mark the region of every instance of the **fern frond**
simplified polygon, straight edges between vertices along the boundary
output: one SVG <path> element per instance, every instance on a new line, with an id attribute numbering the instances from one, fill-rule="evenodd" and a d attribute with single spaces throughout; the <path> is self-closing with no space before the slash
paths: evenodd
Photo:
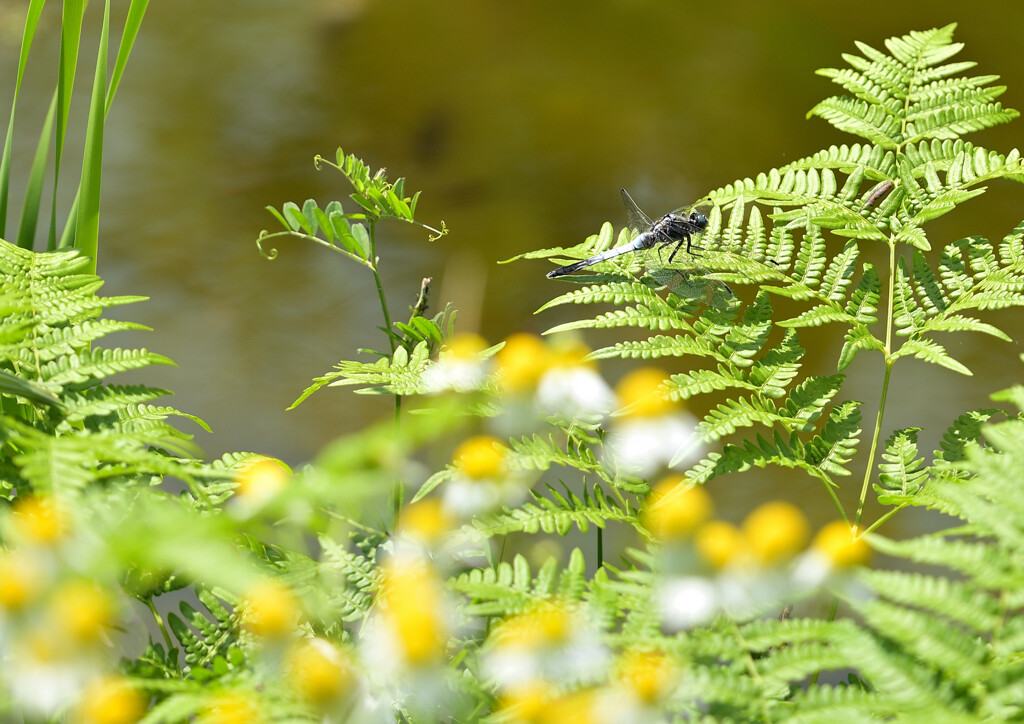
<path id="1" fill-rule="evenodd" d="M 501 512 L 479 516 L 471 523 L 474 529 L 488 538 L 515 532 L 536 533 L 540 531 L 566 536 L 574 526 L 586 534 L 591 523 L 602 529 L 608 520 L 637 526 L 638 512 L 631 504 L 609 499 L 599 485 L 584 489 L 582 498 L 566 487 L 560 492 L 548 484 L 548 497 L 543 496 L 534 491 L 529 491 L 533 502 L 521 504 L 513 508 L 506 506 Z"/>
<path id="2" fill-rule="evenodd" d="M 885 444 L 885 449 L 882 455 L 884 462 L 879 465 L 880 472 L 877 487 L 880 491 L 892 491 L 902 496 L 913 495 L 927 479 L 928 471 L 924 467 L 924 460 L 918 457 L 917 434 L 921 428 L 904 428 L 893 432 Z"/>

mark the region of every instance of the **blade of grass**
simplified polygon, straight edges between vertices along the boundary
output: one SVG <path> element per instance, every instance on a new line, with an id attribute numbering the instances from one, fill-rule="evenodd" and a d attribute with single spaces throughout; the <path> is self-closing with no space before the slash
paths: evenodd
<path id="1" fill-rule="evenodd" d="M 110 0 L 106 0 L 95 73 L 86 136 L 78 211 L 75 232 L 75 247 L 91 257 L 91 262 L 85 273 L 95 273 L 98 250 L 100 199 L 103 143 L 105 119 L 107 74 L 107 59 L 109 32 Z"/>
<path id="2" fill-rule="evenodd" d="M 32 249 L 36 231 L 48 156 L 57 102 L 57 94 L 55 90 L 40 136 L 32 166 L 27 187 L 17 239 L 17 246 L 26 249 Z"/>
<path id="3" fill-rule="evenodd" d="M 0 238 L 6 238 L 6 223 L 10 173 L 10 162 L 12 149 L 14 121 L 17 100 L 26 65 L 29 52 L 45 0 L 32 0 L 27 11 L 17 75 L 12 102 L 8 128 L 3 151 L 0 161 Z"/>
<path id="4" fill-rule="evenodd" d="M 112 102 L 136 38 L 148 5 L 148 0 L 132 0 L 126 20 L 110 84 L 107 93 L 105 112 L 109 112 Z M 77 191 L 57 248 L 68 248 L 74 244 L 74 234 L 76 229 L 81 187 Z"/>
<path id="5" fill-rule="evenodd" d="M 63 7 L 60 58 L 58 76 L 58 100 L 53 187 L 54 191 L 51 211 L 50 230 L 48 236 L 48 249 L 52 251 L 56 246 L 56 208 L 58 196 L 57 192 L 60 176 L 60 170 L 78 58 L 85 6 L 85 0 L 66 0 Z"/>

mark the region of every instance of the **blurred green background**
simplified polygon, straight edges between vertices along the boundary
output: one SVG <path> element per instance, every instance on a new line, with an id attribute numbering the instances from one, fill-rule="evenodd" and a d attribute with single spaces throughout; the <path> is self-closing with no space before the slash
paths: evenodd
<path id="1" fill-rule="evenodd" d="M 576 244 L 608 220 L 624 223 L 618 189 L 624 185 L 652 216 L 693 201 L 714 187 L 779 166 L 829 145 L 854 141 L 804 113 L 836 88 L 813 70 L 840 66 L 857 39 L 880 48 L 886 37 L 953 23 L 977 74 L 998 73 L 1009 87 L 1003 105 L 1024 108 L 1024 66 L 1019 58 L 1024 5 L 1018 2 L 817 2 L 496 1 L 176 0 L 152 3 L 107 126 L 99 266 L 107 294 L 147 294 L 152 301 L 116 312 L 157 330 L 128 340 L 173 357 L 181 367 L 145 371 L 148 383 L 176 390 L 175 406 L 205 418 L 215 430 L 196 439 L 211 457 L 232 450 L 255 450 L 299 464 L 334 437 L 391 413 L 392 401 L 335 389 L 318 393 L 292 413 L 284 411 L 311 379 L 361 347 L 382 347 L 376 294 L 368 273 L 319 247 L 287 242 L 273 264 L 259 256 L 253 240 L 272 220 L 262 207 L 313 197 L 323 204 L 348 192 L 339 175 L 314 170 L 311 157 L 342 147 L 424 191 L 418 217 L 429 225 L 445 220 L 452 233 L 432 244 L 420 230 L 381 226 L 379 249 L 393 313 L 401 319 L 425 275 L 434 277 L 432 310 L 454 301 L 461 331 L 478 331 L 493 342 L 516 330 L 541 331 L 569 317 L 557 310 L 534 316 L 535 309 L 568 286 L 544 278 L 544 262 L 495 263 L 529 249 Z M 987 394 L 1020 380 L 1019 347 L 987 339 L 954 340 L 950 350 L 976 372 L 972 379 L 912 361 L 898 366 L 885 428 L 930 422 L 920 448 L 931 451 L 945 426 L 964 409 L 987 405 Z M 60 3 L 49 3 L 20 102 L 14 178 L 24 179 L 55 75 Z M 1006 184 L 931 227 L 933 246 L 973 233 L 998 239 L 1024 217 L 1022 189 Z M 0 105 L 9 108 L 26 0 L 3 0 L 0 11 Z M 864 354 L 852 368 L 844 397 L 864 400 L 867 427 L 876 410 L 881 361 Z M 831 372 L 841 341 L 819 330 L 803 335 L 807 373 Z M 1021 121 L 968 138 L 1002 152 L 1021 144 Z M 93 1 L 78 83 L 87 95 L 101 6 Z M 749 497 L 734 503 L 744 510 L 791 481 L 750 476 Z M 831 506 L 811 482 L 801 480 L 782 494 Z M 1024 323 L 996 316 L 1010 333 L 1024 338 Z M 126 2 L 114 2 L 118 36 Z M 613 379 L 624 367 L 604 367 Z M 19 181 L 11 203 L 21 204 Z"/>

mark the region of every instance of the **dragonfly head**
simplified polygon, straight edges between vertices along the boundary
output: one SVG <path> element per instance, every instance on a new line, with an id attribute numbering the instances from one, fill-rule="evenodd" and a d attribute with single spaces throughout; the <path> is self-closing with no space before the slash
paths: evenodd
<path id="1" fill-rule="evenodd" d="M 700 229 L 702 230 L 706 228 L 709 222 L 708 217 L 701 213 L 694 211 L 689 214 L 689 221 Z"/>

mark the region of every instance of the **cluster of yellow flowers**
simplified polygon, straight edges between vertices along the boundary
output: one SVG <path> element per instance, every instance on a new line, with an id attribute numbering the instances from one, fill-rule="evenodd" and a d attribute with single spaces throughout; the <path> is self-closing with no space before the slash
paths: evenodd
<path id="1" fill-rule="evenodd" d="M 142 694 L 125 679 L 107 674 L 112 668 L 107 643 L 119 616 L 119 603 L 110 592 L 114 587 L 101 587 L 83 567 L 89 564 L 75 536 L 75 524 L 54 499 L 44 496 L 18 498 L 0 524 L 7 547 L 0 551 L 0 638 L 4 662 L 3 684 L 28 714 L 47 717 L 66 707 L 75 710 L 80 721 L 91 724 L 129 724 L 142 716 L 146 701 Z"/>
<path id="2" fill-rule="evenodd" d="M 664 579 L 661 591 L 662 613 L 669 628 L 684 628 L 706 622 L 718 612 L 747 616 L 777 604 L 783 597 L 813 589 L 852 566 L 866 563 L 871 552 L 865 540 L 843 521 L 834 521 L 821 528 L 810 542 L 810 524 L 796 505 L 781 501 L 766 502 L 751 512 L 739 526 L 712 518 L 714 507 L 710 496 L 703 487 L 690 485 L 681 476 L 669 476 L 655 486 L 642 512 L 642 522 L 661 545 L 661 565 Z"/>

